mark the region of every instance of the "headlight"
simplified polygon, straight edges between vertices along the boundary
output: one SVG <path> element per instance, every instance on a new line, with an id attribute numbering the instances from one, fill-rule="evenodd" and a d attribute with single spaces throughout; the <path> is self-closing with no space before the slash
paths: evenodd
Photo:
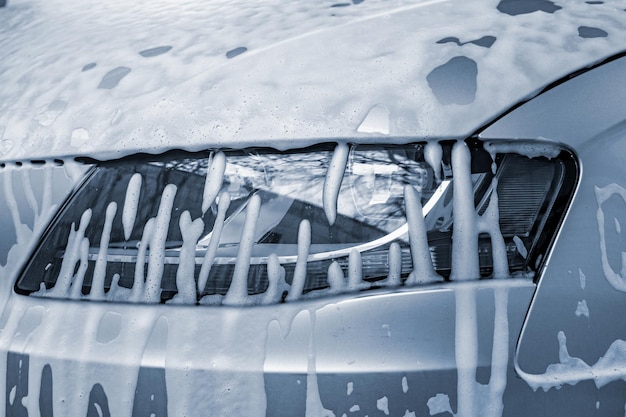
<path id="1" fill-rule="evenodd" d="M 54 220 L 16 286 L 19 292 L 40 296 L 144 302 L 172 302 L 210 304 L 258 304 L 381 287 L 418 284 L 455 279 L 478 279 L 493 276 L 534 276 L 557 228 L 545 226 L 552 219 L 559 223 L 576 182 L 576 167 L 570 153 L 560 149 L 557 156 L 528 158 L 507 147 L 505 153 L 476 141 L 470 143 L 446 141 L 403 145 L 325 145 L 283 152 L 270 149 L 220 150 L 203 153 L 172 152 L 158 156 L 137 156 L 98 164 Z"/>

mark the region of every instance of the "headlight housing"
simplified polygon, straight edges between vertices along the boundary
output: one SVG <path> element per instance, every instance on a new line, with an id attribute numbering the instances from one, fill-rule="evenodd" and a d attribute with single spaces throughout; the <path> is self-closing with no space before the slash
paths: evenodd
<path id="1" fill-rule="evenodd" d="M 263 304 L 380 287 L 421 284 L 440 281 L 516 276 L 535 277 L 574 191 L 578 170 L 571 152 L 549 144 L 490 142 L 473 141 L 448 141 L 395 145 L 365 145 L 329 144 L 283 152 L 265 148 L 208 151 L 199 153 L 171 152 L 161 155 L 139 155 L 112 162 L 98 162 L 55 218 L 18 281 L 16 291 L 26 294 L 66 298 L 139 302 L 176 302 L 190 304 Z"/>

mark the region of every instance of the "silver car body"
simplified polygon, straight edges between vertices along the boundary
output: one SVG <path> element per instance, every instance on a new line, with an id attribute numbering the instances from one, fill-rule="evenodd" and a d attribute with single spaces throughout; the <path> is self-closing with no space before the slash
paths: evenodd
<path id="1" fill-rule="evenodd" d="M 1 55 L 0 72 L 0 146 L 3 182 L 2 225 L 11 244 L 1 268 L 0 359 L 0 409 L 8 416 L 144 416 L 247 416 L 438 415 L 623 415 L 626 404 L 626 327 L 620 318 L 626 302 L 621 234 L 626 205 L 625 131 L 626 5 L 622 2 L 427 2 L 265 3 L 189 2 L 173 5 L 166 2 L 70 4 L 55 0 L 39 4 L 15 1 L 0 10 Z M 209 306 L 75 301 L 20 295 L 12 288 L 54 213 L 85 173 L 74 156 L 110 160 L 140 152 L 158 153 L 171 149 L 196 150 L 261 146 L 286 150 L 304 148 L 322 141 L 346 144 L 437 142 L 473 138 L 528 155 L 550 155 L 554 148 L 571 150 L 580 168 L 576 192 L 549 256 L 535 280 L 524 278 L 492 279 L 387 288 L 260 306 Z M 43 176 L 42 185 L 17 187 L 16 177 Z M 475 266 L 458 261 L 452 272 L 464 277 Z"/>

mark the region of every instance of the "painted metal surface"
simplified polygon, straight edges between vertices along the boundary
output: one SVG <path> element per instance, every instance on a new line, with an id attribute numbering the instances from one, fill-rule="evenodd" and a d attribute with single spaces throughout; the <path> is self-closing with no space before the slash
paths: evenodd
<path id="1" fill-rule="evenodd" d="M 360 298 L 353 295 L 252 308 L 106 304 L 19 296 L 10 289 L 25 257 L 50 216 L 50 210 L 80 178 L 68 162 L 66 184 L 34 206 L 24 181 L 17 224 L 30 225 L 14 231 L 17 245 L 2 261 L 0 338 L 0 411 L 8 416 L 107 416 L 222 415 L 229 416 L 432 415 L 447 413 L 462 417 L 493 415 L 624 415 L 625 328 L 620 316 L 624 306 L 622 230 L 626 225 L 624 138 L 622 59 L 580 76 L 527 103 L 483 132 L 483 137 L 516 138 L 547 138 L 571 145 L 585 170 L 572 208 L 537 288 L 527 280 L 499 280 L 449 284 L 374 293 Z M 484 7 L 462 6 L 451 9 L 446 1 L 424 4 L 423 9 L 456 22 L 464 14 L 463 36 L 435 30 L 410 35 L 397 47 L 402 56 L 418 56 L 404 48 L 418 39 L 438 56 L 416 74 L 422 97 L 432 108 L 416 111 L 410 101 L 411 117 L 392 102 L 399 97 L 379 96 L 376 103 L 354 92 L 340 105 L 322 98 L 295 114 L 287 110 L 295 101 L 290 83 L 267 87 L 265 98 L 285 88 L 288 97 L 276 112 L 260 112 L 269 119 L 286 121 L 289 132 L 258 119 L 238 130 L 259 106 L 240 104 L 236 118 L 222 114 L 223 105 L 242 102 L 243 93 L 234 93 L 214 107 L 200 107 L 196 116 L 180 116 L 189 110 L 183 99 L 190 84 L 175 93 L 159 88 L 125 94 L 118 92 L 135 72 L 117 62 L 98 74 L 94 96 L 87 99 L 82 88 L 62 90 L 75 82 L 74 74 L 62 79 L 59 88 L 40 96 L 44 83 L 33 82 L 22 101 L 7 93 L 0 124 L 3 159 L 21 159 L 44 155 L 95 154 L 111 157 L 118 151 L 155 150 L 168 146 L 204 146 L 208 131 L 220 144 L 247 143 L 251 129 L 259 133 L 255 138 L 290 147 L 312 142 L 322 131 L 310 125 L 344 113 L 355 102 L 355 114 L 323 125 L 328 137 L 353 137 L 362 118 L 383 101 L 387 112 L 378 107 L 355 141 L 381 140 L 365 134 L 391 132 L 392 141 L 405 141 L 405 132 L 427 136 L 462 136 L 478 128 L 481 123 L 557 77 L 617 51 L 623 44 L 624 19 L 616 18 L 620 2 L 588 2 L 580 5 L 533 2 L 535 9 L 523 10 L 504 1 Z M 351 45 L 383 20 L 389 27 L 371 34 L 378 39 L 395 39 L 395 26 L 404 33 L 408 22 L 419 20 L 422 8 L 403 6 L 394 12 L 372 10 L 353 21 L 340 10 L 354 10 L 360 2 L 330 4 L 343 24 L 325 28 L 328 16 L 312 21 L 325 29 L 307 46 L 286 27 L 284 50 L 308 56 L 306 76 L 328 61 L 340 69 L 343 60 L 329 60 L 326 53 L 308 53 L 344 34 Z M 236 68 L 235 60 L 253 56 L 243 63 L 248 67 L 261 62 L 277 62 L 273 36 L 252 42 L 254 32 L 245 46 L 222 45 L 213 72 L 197 72 L 199 81 L 216 84 L 193 98 L 205 98 L 208 91 L 237 91 L 232 82 L 219 77 Z M 509 75 L 520 83 L 509 90 L 501 88 L 512 79 L 498 76 L 499 47 L 552 24 L 554 16 L 566 16 L 568 31 L 524 44 L 510 61 L 516 64 Z M 449 68 L 459 66 L 473 74 L 473 61 L 478 75 L 460 79 L 462 94 L 450 96 L 441 86 Z M 29 41 L 44 35 L 30 33 L 24 19 L 3 9 L 0 19 L 9 19 L 15 30 L 7 39 L 26 34 Z M 177 51 L 175 46 L 148 47 L 133 39 L 141 59 L 157 59 Z M 149 135 L 140 134 L 125 115 L 144 116 Z M 251 75 L 248 87 L 257 92 L 263 75 L 277 68 L 271 66 Z M 198 132 L 187 128 L 208 115 L 209 120 L 234 122 L 215 128 L 198 123 Z M 506 25 L 493 40 L 485 37 L 482 25 Z M 104 110 L 122 124 L 95 121 L 92 113 Z M 3 207 L 2 222 L 16 222 L 12 201 Z M 174 131 L 159 130 L 164 113 L 175 119 Z M 533 294 L 532 304 L 517 350 L 513 350 Z M 25 56 L 19 55 L 4 68 L 23 68 Z M 17 179 L 4 182 L 5 195 L 12 195 Z M 53 68 L 61 73 L 76 62 L 64 60 Z M 363 94 L 399 87 L 386 82 Z M 346 46 L 337 44 L 328 54 L 344 55 Z M 112 53 L 120 44 L 113 42 L 97 51 Z M 12 82 L 15 72 L 4 71 L 0 82 Z M 328 87 L 338 91 L 351 91 L 342 83 Z M 32 13 L 31 3 L 22 3 L 21 12 Z M 558 50 L 560 54 L 545 61 L 538 58 Z M 43 137 L 51 138 L 53 146 L 42 148 Z M 138 110 L 165 97 L 170 101 Z M 468 57 L 457 57 L 458 48 L 466 48 Z M 88 62 L 82 74 L 99 68 Z M 473 266 L 460 260 L 456 271 Z M 292 143 L 290 134 L 309 139 Z M 41 59 L 51 59 L 54 50 L 44 52 Z M 33 79 L 43 79 L 42 71 L 34 70 Z M 71 16 L 80 17 L 82 12 L 69 8 Z M 484 20 L 466 18 L 479 13 Z"/>
<path id="2" fill-rule="evenodd" d="M 622 57 L 565 83 L 521 107 L 484 132 L 483 136 L 507 134 L 550 138 L 557 141 L 566 141 L 575 147 L 583 168 L 581 184 L 554 251 L 541 279 L 519 342 L 516 358 L 517 371 L 537 392 L 538 401 L 531 406 L 532 413 L 544 410 L 547 404 L 566 404 L 570 413 L 577 412 L 583 415 L 623 415 L 626 397 L 624 393 L 624 342 L 626 330 L 620 316 L 624 306 L 622 225 L 625 220 L 624 189 L 624 147 L 626 143 L 626 127 L 623 103 L 626 87 L 622 75 L 626 66 L 626 59 Z"/>
<path id="3" fill-rule="evenodd" d="M 110 410 L 111 415 L 142 415 L 149 411 L 159 415 L 291 415 L 317 416 L 359 412 L 404 410 L 405 414 L 454 410 L 456 416 L 503 415 L 511 371 L 512 348 L 535 286 L 528 278 L 509 279 L 505 253 L 498 249 L 499 227 L 489 208 L 479 217 L 475 210 L 472 192 L 470 151 L 466 143 L 460 140 L 451 148 L 456 212 L 454 231 L 457 242 L 452 251 L 452 279 L 460 282 L 439 284 L 433 287 L 408 285 L 399 290 L 328 297 L 307 301 L 299 300 L 299 289 L 287 303 L 260 307 L 245 307 L 247 295 L 228 296 L 233 288 L 243 294 L 235 275 L 222 307 L 100 303 L 101 290 L 82 298 L 90 301 L 48 300 L 11 294 L 1 316 L 0 348 L 7 352 L 5 408 L 7 415 L 36 415 L 37 409 L 56 414 L 80 415 L 86 410 Z M 480 231 L 492 233 L 494 264 L 493 280 L 470 281 L 480 274 L 477 250 L 469 254 Z M 70 241 L 84 242 L 84 229 L 93 212 L 89 208 L 72 229 Z M 158 217 L 171 211 L 169 184 L 163 191 L 156 227 L 168 226 Z M 143 300 L 152 304 L 155 292 L 149 267 Z M 413 386 L 433 385 L 405 395 L 385 391 L 393 379 L 404 394 Z M 519 152 L 545 152 L 545 145 L 534 147 L 522 142 Z M 49 291 L 59 290 L 63 296 L 71 287 L 62 280 Z M 409 221 L 413 235 L 426 233 L 417 221 Z M 346 385 L 346 398 L 337 396 L 341 384 Z M 419 256 L 419 238 L 410 242 Z M 254 218 L 258 208 L 249 209 L 246 218 Z M 498 201 L 494 194 L 488 207 L 497 207 Z M 101 220 L 107 230 L 111 213 Z M 406 205 L 419 205 L 409 197 Z M 510 151 L 516 147 L 502 143 Z M 284 396 L 291 401 L 285 407 Z"/>

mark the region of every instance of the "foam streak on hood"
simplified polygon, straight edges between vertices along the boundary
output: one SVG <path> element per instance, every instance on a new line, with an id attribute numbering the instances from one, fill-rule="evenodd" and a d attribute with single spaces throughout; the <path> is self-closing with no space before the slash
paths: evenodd
<path id="1" fill-rule="evenodd" d="M 158 152 L 171 147 L 193 149 L 220 146 L 270 145 L 281 149 L 305 146 L 322 138 L 355 138 L 362 142 L 381 140 L 371 133 L 356 130 L 372 108 L 380 105 L 389 110 L 389 142 L 405 142 L 407 137 L 463 137 L 510 106 L 558 78 L 621 51 L 626 40 L 625 1 L 609 0 L 602 4 L 566 3 L 544 10 L 512 11 L 493 0 L 471 2 L 436 0 L 415 3 L 402 0 L 370 0 L 337 8 L 329 1 L 295 3 L 276 0 L 261 3 L 242 0 L 205 2 L 190 0 L 173 3 L 163 0 L 128 2 L 122 0 L 74 2 L 67 0 L 13 0 L 0 13 L 0 159 L 7 160 L 72 155 L 114 158 L 139 151 Z M 600 29 L 606 36 L 592 38 L 580 36 L 579 27 Z M 90 140 L 71 140 L 75 131 Z"/>

